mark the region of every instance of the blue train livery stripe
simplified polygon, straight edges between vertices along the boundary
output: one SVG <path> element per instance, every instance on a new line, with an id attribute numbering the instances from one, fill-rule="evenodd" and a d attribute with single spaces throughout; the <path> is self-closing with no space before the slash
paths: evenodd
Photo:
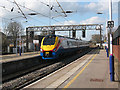
<path id="1" fill-rule="evenodd" d="M 43 38 L 41 45 L 41 51 L 43 51 L 39 54 L 41 55 L 43 59 L 55 59 L 61 56 L 61 55 L 65 55 L 69 53 L 77 51 L 86 47 L 89 47 L 89 43 L 88 42 L 74 39 L 67 38 L 63 37 L 58 37 L 60 36 L 53 35 L 53 36 L 55 39 L 53 40 L 55 40 L 54 44 L 50 45 L 50 43 L 44 45 L 44 39 L 46 38 Z M 51 39 L 53 37 L 51 36 L 50 36 Z"/>

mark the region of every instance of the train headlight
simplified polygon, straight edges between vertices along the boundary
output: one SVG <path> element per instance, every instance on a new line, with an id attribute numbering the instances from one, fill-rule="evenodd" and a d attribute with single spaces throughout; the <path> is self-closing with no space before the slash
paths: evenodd
<path id="1" fill-rule="evenodd" d="M 40 48 L 40 52 L 43 52 L 42 48 L 41 50 Z"/>

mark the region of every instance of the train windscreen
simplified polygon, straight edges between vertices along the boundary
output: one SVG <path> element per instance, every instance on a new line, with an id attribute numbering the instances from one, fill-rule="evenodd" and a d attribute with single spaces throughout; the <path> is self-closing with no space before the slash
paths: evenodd
<path id="1" fill-rule="evenodd" d="M 45 37 L 45 38 L 43 42 L 43 45 L 54 45 L 55 41 L 55 38 L 57 37 L 53 36 L 49 36 Z"/>

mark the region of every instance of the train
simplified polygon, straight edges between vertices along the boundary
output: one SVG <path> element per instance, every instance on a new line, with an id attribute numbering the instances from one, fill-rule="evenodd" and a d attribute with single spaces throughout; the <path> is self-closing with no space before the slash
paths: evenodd
<path id="1" fill-rule="evenodd" d="M 40 54 L 43 60 L 44 59 L 57 59 L 57 58 L 70 53 L 70 52 L 74 52 L 84 48 L 89 47 L 89 43 L 88 41 L 84 41 L 76 39 L 66 37 L 62 36 L 54 35 L 48 35 L 44 37 L 43 38 L 41 42 L 40 50 Z"/>

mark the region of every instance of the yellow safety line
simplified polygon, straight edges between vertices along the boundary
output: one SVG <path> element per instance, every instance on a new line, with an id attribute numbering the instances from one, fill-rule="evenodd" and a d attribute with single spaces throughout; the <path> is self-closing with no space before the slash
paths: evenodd
<path id="1" fill-rule="evenodd" d="M 65 88 L 68 88 L 77 78 L 85 69 L 92 61 L 95 57 L 97 55 L 96 53 L 93 57 L 85 67 L 73 78 L 62 90 L 65 90 Z"/>

